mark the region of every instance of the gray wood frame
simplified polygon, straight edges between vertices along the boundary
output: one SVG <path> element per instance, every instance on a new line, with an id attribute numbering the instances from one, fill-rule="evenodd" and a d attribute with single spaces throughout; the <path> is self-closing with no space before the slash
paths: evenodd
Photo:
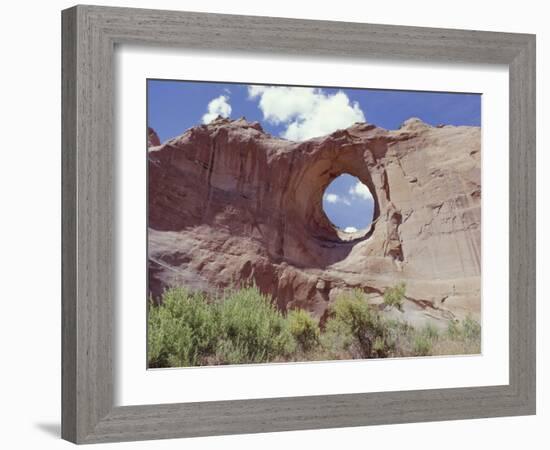
<path id="1" fill-rule="evenodd" d="M 535 41 L 534 35 L 318 21 L 88 6 L 76 6 L 62 12 L 62 210 L 62 438 L 78 443 L 87 443 L 261 432 L 534 414 L 535 406 Z M 318 55 L 331 58 L 362 58 L 369 57 L 448 62 L 508 64 L 510 81 L 510 379 L 509 385 L 482 387 L 250 400 L 113 407 L 112 353 L 114 297 L 113 222 L 115 204 L 113 170 L 116 149 L 113 143 L 113 55 L 115 44 L 135 43 L 208 50 L 253 51 L 269 54 Z"/>

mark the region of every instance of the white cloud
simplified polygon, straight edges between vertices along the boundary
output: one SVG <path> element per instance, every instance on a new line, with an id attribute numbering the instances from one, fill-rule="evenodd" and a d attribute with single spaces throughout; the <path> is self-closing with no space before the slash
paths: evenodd
<path id="1" fill-rule="evenodd" d="M 372 194 L 367 186 L 359 181 L 349 189 L 349 194 L 355 197 L 359 197 L 365 200 L 373 200 Z"/>
<path id="2" fill-rule="evenodd" d="M 330 193 L 326 193 L 324 197 L 327 202 L 330 203 L 334 204 L 338 203 L 342 203 L 348 206 L 352 205 L 351 204 L 350 200 L 348 198 L 337 195 L 339 194 Z"/>
<path id="3" fill-rule="evenodd" d="M 352 226 L 349 226 L 344 229 L 344 232 L 350 233 L 354 233 L 358 231 L 358 229 Z"/>
<path id="4" fill-rule="evenodd" d="M 251 99 L 259 98 L 258 106 L 262 112 L 264 119 L 274 124 L 284 124 L 286 128 L 281 135 L 287 139 L 299 141 L 328 134 L 338 129 L 346 128 L 356 122 L 365 122 L 364 114 L 357 102 L 351 102 L 346 94 L 341 91 L 331 95 L 325 93 L 320 89 L 296 87 L 261 86 L 250 86 L 248 92 Z"/>
<path id="5" fill-rule="evenodd" d="M 232 110 L 231 106 L 228 102 L 229 98 L 225 95 L 220 95 L 219 97 L 215 98 L 208 103 L 208 108 L 207 113 L 203 114 L 202 120 L 204 124 L 208 124 L 219 116 L 225 117 L 229 117 Z"/>
<path id="6" fill-rule="evenodd" d="M 325 195 L 325 198 L 328 203 L 337 203 L 340 199 L 338 195 L 330 193 Z"/>

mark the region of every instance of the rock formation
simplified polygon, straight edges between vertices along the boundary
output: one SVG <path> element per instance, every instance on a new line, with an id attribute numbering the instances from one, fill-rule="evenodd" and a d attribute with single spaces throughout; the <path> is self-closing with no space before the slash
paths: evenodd
<path id="1" fill-rule="evenodd" d="M 158 146 L 161 144 L 160 140 L 155 130 L 149 127 L 148 126 L 147 133 L 147 148 L 151 147 Z"/>
<path id="2" fill-rule="evenodd" d="M 293 142 L 274 137 L 264 132 L 258 123 L 219 118 L 209 124 L 195 127 L 161 145 L 154 131 L 148 133 L 151 146 L 148 153 L 149 175 L 148 260 L 150 293 L 156 299 L 165 287 L 175 285 L 210 291 L 253 280 L 263 292 L 271 295 L 282 310 L 301 306 L 322 319 L 331 303 L 343 290 L 358 288 L 366 292 L 371 302 L 380 304 L 385 290 L 401 281 L 407 284 L 404 312 L 386 311 L 417 325 L 430 318 L 443 326 L 448 318 L 480 317 L 480 263 L 481 217 L 480 131 L 479 127 L 430 126 L 417 119 L 409 119 L 397 130 L 390 131 L 365 123 L 358 123 L 347 129 L 303 142 Z M 360 179 L 372 192 L 375 204 L 373 223 L 369 229 L 350 234 L 341 232 L 330 223 L 322 209 L 322 196 L 329 183 L 344 172 Z"/>

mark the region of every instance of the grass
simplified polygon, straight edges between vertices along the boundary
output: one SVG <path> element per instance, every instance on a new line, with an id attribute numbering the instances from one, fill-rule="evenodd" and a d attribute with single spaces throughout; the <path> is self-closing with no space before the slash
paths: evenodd
<path id="1" fill-rule="evenodd" d="M 404 322 L 385 318 L 378 308 L 369 304 L 361 290 L 342 293 L 330 307 L 327 321 L 321 329 L 317 320 L 303 309 L 290 310 L 285 316 L 273 305 L 270 298 L 264 295 L 254 285 L 242 288 L 226 291 L 223 295 L 214 298 L 182 288 L 172 288 L 165 291 L 159 305 L 151 302 L 148 313 L 148 359 L 150 368 L 252 363 L 419 356 L 480 353 L 481 326 L 470 317 L 460 321 L 450 321 L 447 330 L 439 330 L 430 324 L 417 329 Z M 385 305 L 401 309 L 406 285 L 401 284 L 387 290 L 384 296 Z"/>

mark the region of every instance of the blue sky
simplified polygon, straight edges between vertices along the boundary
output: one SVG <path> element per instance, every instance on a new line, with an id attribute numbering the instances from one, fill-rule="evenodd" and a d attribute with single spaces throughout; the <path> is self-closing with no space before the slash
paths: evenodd
<path id="1" fill-rule="evenodd" d="M 235 119 L 243 116 L 250 121 L 259 121 L 264 129 L 272 135 L 295 141 L 299 141 L 328 134 L 337 129 L 345 128 L 356 122 L 368 122 L 387 129 L 397 129 L 409 117 L 417 117 L 431 125 L 443 124 L 481 126 L 481 95 L 477 94 L 379 90 L 369 89 L 312 88 L 221 83 L 194 82 L 167 80 L 147 80 L 148 95 L 147 116 L 148 126 L 154 128 L 162 142 L 181 134 L 191 127 L 213 120 L 218 114 Z M 369 225 L 372 218 L 373 203 L 366 187 L 348 174 L 335 179 L 325 192 L 323 206 L 328 217 L 338 228 L 361 229 Z"/>
<path id="2" fill-rule="evenodd" d="M 372 221 L 374 208 L 374 202 L 371 194 L 369 190 L 359 179 L 348 174 L 343 174 L 332 181 L 326 189 L 323 198 L 323 208 L 330 221 L 337 227 L 346 232 L 354 232 L 368 227 Z"/>

